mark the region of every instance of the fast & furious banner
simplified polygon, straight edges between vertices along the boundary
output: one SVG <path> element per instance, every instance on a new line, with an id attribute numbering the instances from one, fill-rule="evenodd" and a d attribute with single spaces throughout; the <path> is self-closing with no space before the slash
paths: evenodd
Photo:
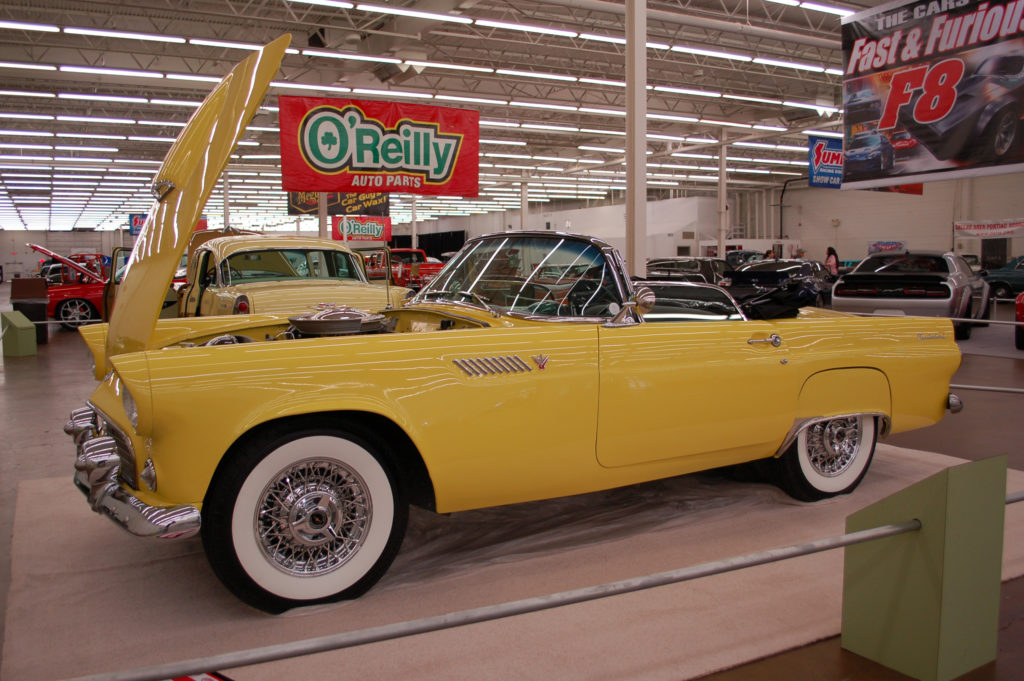
<path id="1" fill-rule="evenodd" d="M 340 191 L 351 192 L 392 192 L 431 195 L 478 196 L 479 112 L 469 110 L 392 102 L 281 96 L 279 100 L 279 114 L 283 189 L 287 191 L 316 192 Z"/>
<path id="2" fill-rule="evenodd" d="M 1024 147 L 1021 143 L 1021 117 L 1024 112 L 1024 0 L 899 0 L 843 18 L 842 35 L 845 69 L 843 89 L 845 159 L 843 189 L 867 188 L 930 180 L 1024 171 Z"/>

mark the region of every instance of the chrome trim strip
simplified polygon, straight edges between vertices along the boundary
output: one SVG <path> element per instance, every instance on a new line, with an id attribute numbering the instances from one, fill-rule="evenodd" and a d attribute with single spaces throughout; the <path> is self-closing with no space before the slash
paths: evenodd
<path id="1" fill-rule="evenodd" d="M 879 422 L 878 437 L 885 437 L 891 429 L 891 420 L 888 415 L 878 412 L 859 412 L 853 413 L 795 419 L 794 423 L 782 444 L 774 454 L 774 459 L 782 456 L 797 439 L 801 431 L 817 423 L 842 418 L 847 418 L 859 416 L 872 416 L 877 418 Z"/>

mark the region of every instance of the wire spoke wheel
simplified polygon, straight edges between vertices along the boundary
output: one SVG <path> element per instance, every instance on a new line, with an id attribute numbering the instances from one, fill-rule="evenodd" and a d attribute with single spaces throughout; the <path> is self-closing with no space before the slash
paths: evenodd
<path id="1" fill-rule="evenodd" d="M 805 501 L 813 501 L 853 491 L 865 475 L 873 457 L 877 435 L 875 417 L 868 415 L 851 415 L 816 421 L 802 430 L 788 450 L 774 463 L 777 482 L 782 489 L 795 498 Z"/>
<path id="2" fill-rule="evenodd" d="M 834 477 L 843 473 L 852 464 L 859 449 L 861 439 L 856 416 L 818 423 L 811 427 L 807 435 L 807 446 L 809 462 L 816 472 L 825 477 Z"/>
<path id="3" fill-rule="evenodd" d="M 337 462 L 312 459 L 297 463 L 279 472 L 263 492 L 255 520 L 255 529 L 263 553 L 279 570 L 292 575 L 316 575 L 329 573 L 347 562 L 363 545 L 372 516 L 372 503 L 367 494 L 366 484 L 356 472 Z"/>

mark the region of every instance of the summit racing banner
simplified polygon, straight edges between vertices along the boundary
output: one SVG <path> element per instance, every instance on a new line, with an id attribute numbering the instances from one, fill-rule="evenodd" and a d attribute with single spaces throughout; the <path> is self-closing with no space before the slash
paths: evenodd
<path id="1" fill-rule="evenodd" d="M 809 167 L 810 171 L 808 185 L 817 187 L 841 188 L 843 172 L 843 140 L 810 135 L 808 137 Z"/>
<path id="2" fill-rule="evenodd" d="M 843 189 L 854 189 L 960 177 L 1016 172 L 1024 169 L 1024 147 L 1021 143 L 1021 117 L 1024 113 L 1024 0 L 900 0 L 844 18 L 842 32 L 845 72 L 843 85 L 845 154 Z"/>
<path id="3" fill-rule="evenodd" d="M 390 102 L 280 96 L 279 111 L 283 190 L 291 191 L 393 192 L 432 195 L 478 196 L 479 113 L 469 110 Z"/>

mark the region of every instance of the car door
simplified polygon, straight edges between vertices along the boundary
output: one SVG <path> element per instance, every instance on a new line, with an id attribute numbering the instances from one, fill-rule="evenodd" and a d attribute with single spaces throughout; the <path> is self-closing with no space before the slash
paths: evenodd
<path id="1" fill-rule="evenodd" d="M 774 321 L 679 321 L 650 323 L 621 327 L 604 326 L 600 330 L 600 386 L 597 459 L 605 467 L 626 466 L 682 457 L 718 456 L 722 465 L 769 452 L 779 445 L 792 425 L 801 381 L 790 369 L 787 342 Z"/>
<path id="2" fill-rule="evenodd" d="M 183 298 L 183 316 L 195 316 L 210 315 L 212 307 L 211 296 L 207 294 L 207 290 L 216 284 L 216 269 L 214 259 L 210 251 L 202 249 L 196 251 L 195 257 L 190 258 L 186 291 Z"/>

